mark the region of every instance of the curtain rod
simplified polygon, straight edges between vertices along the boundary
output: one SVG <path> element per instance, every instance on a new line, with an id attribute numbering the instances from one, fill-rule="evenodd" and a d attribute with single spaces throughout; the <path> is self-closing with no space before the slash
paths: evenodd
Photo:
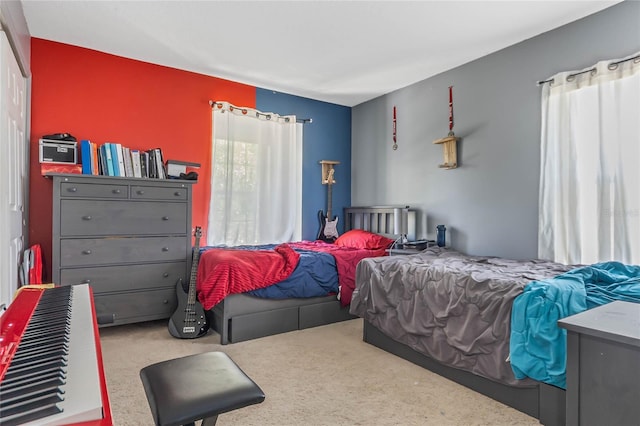
<path id="1" fill-rule="evenodd" d="M 640 55 L 636 55 L 636 56 L 610 63 L 608 66 L 608 70 L 615 70 L 619 64 L 630 61 L 640 62 Z M 592 68 L 582 71 L 568 75 L 567 78 L 568 81 L 579 75 L 590 72 L 595 72 L 597 67 L 592 67 Z M 552 77 L 551 79 L 536 82 L 540 85 L 547 83 L 555 81 Z"/>
<path id="2" fill-rule="evenodd" d="M 312 123 L 312 119 L 310 118 L 296 118 L 296 122 L 304 124 L 308 123 Z M 261 115 L 269 119 L 271 118 L 271 114 L 265 113 L 260 112 L 256 110 L 256 115 Z M 246 114 L 247 110 L 247 108 L 241 108 L 230 105 L 231 110 L 235 108 L 243 110 L 241 111 Z M 209 99 L 209 104 L 213 109 L 213 106 L 217 103 Z"/>

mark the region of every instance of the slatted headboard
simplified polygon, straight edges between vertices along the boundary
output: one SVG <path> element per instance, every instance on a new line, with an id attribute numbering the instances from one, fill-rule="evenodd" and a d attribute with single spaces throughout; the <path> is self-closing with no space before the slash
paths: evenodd
<path id="1" fill-rule="evenodd" d="M 351 229 L 362 229 L 384 235 L 394 239 L 400 236 L 394 232 L 395 225 L 399 221 L 405 221 L 408 231 L 407 236 L 409 241 L 414 241 L 416 234 L 416 211 L 409 208 L 409 206 L 366 206 L 362 207 L 350 207 L 344 208 L 344 230 L 345 232 Z"/>

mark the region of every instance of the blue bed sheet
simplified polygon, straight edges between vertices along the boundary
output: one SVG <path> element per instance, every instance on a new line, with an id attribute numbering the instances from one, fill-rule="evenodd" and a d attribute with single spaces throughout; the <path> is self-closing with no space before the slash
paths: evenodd
<path id="1" fill-rule="evenodd" d="M 339 293 L 338 275 L 335 258 L 330 253 L 319 252 L 292 247 L 300 256 L 299 262 L 291 275 L 286 279 L 270 286 L 245 293 L 256 297 L 274 299 L 319 297 Z M 252 250 L 273 250 L 277 245 L 272 243 L 266 245 L 244 246 L 234 246 L 233 249 Z M 213 247 L 201 247 L 201 252 Z"/>
<path id="2" fill-rule="evenodd" d="M 510 354 L 510 362 L 516 378 L 521 379 L 528 377 L 562 388 L 566 388 L 566 330 L 557 326 L 557 321 L 565 317 L 617 300 L 640 303 L 640 266 L 625 265 L 618 262 L 606 262 L 577 268 L 551 279 L 542 281 L 533 281 L 525 286 L 523 293 L 514 300 L 511 319 Z"/>

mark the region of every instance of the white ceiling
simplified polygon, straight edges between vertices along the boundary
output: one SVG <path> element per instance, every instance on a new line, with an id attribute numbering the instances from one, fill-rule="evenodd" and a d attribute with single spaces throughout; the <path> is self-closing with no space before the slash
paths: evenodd
<path id="1" fill-rule="evenodd" d="M 264 88 L 347 106 L 352 106 L 419 81 L 606 8 L 620 1 L 211 1 L 174 1 L 21 0 L 31 36 L 88 48 L 125 57 L 218 77 Z"/>

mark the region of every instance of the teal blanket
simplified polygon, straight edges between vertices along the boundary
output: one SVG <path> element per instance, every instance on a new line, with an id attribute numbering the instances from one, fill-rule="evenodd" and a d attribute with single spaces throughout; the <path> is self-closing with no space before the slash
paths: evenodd
<path id="1" fill-rule="evenodd" d="M 540 281 L 533 281 L 525 286 L 523 293 L 514 299 L 511 317 L 510 362 L 516 378 L 523 379 L 527 377 L 563 388 L 566 388 L 566 331 L 557 326 L 557 321 L 565 317 L 617 300 L 640 303 L 640 266 L 631 266 L 616 262 L 605 262 L 575 269 L 551 279 Z"/>

